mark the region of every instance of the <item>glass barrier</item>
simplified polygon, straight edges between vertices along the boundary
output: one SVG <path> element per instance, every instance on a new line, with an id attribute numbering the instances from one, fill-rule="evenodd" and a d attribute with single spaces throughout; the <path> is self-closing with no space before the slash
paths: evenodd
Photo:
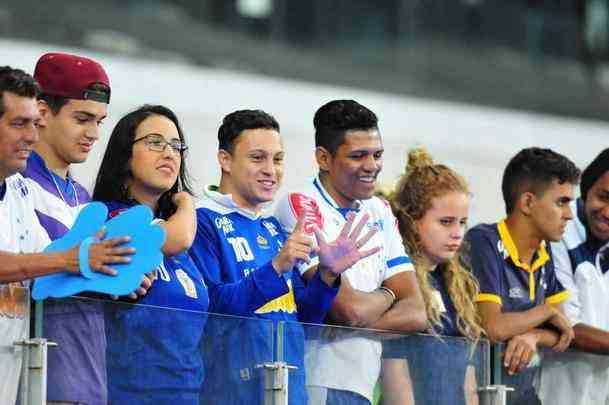
<path id="1" fill-rule="evenodd" d="M 328 396 L 365 397 L 377 404 L 477 404 L 477 388 L 490 384 L 490 360 L 488 343 L 482 339 L 475 346 L 465 339 L 424 335 L 406 335 L 354 328 L 271 321 L 157 307 L 88 298 L 71 298 L 62 300 L 46 300 L 43 336 L 58 343 L 57 347 L 49 348 L 48 367 L 48 400 L 66 400 L 56 396 L 63 388 L 82 393 L 83 402 L 95 396 L 106 396 L 109 404 L 138 403 L 221 404 L 265 404 L 264 364 L 284 361 L 290 367 L 287 393 L 289 405 L 324 403 L 323 398 Z M 84 354 L 94 369 L 68 373 L 71 363 Z M 99 381 L 86 380 L 92 372 L 97 374 Z"/>
<path id="2" fill-rule="evenodd" d="M 600 354 L 588 353 L 575 349 L 569 349 L 564 352 L 555 352 L 548 348 L 540 348 L 527 367 L 516 374 L 511 375 L 503 363 L 504 356 L 507 345 L 503 343 L 492 344 L 492 372 L 493 384 L 504 385 L 514 390 L 507 391 L 507 404 L 536 404 L 540 403 L 558 405 L 571 405 L 576 397 L 583 403 L 603 403 L 607 391 L 602 387 L 606 387 L 607 373 L 609 369 L 609 357 Z"/>
<path id="3" fill-rule="evenodd" d="M 487 340 L 481 340 L 475 345 L 463 338 L 439 337 L 424 334 L 406 335 L 379 331 L 324 325 L 315 325 L 286 322 L 278 327 L 283 330 L 282 340 L 283 360 L 299 368 L 289 374 L 292 380 L 295 376 L 300 385 L 306 377 L 306 393 L 298 388 L 298 397 L 302 399 L 308 394 L 308 404 L 324 403 L 329 396 L 356 399 L 364 396 L 374 404 L 382 402 L 383 405 L 398 404 L 440 404 L 445 405 L 478 404 L 478 388 L 490 385 L 490 350 Z M 295 392 L 290 385 L 290 400 Z"/>
<path id="4" fill-rule="evenodd" d="M 409 335 L 365 329 L 245 318 L 79 297 L 62 300 L 48 300 L 45 305 L 43 336 L 59 344 L 48 349 L 48 400 L 64 400 L 56 394 L 66 389 L 80 394 L 84 404 L 97 397 L 107 404 L 139 403 L 216 404 L 273 404 L 278 396 L 268 396 L 268 364 L 288 364 L 287 396 L 289 405 L 321 404 L 328 399 L 355 401 L 365 398 L 375 405 L 403 405 L 420 404 L 469 405 L 490 403 L 479 390 L 492 384 L 502 384 L 516 389 L 508 394 L 508 403 L 535 400 L 534 384 L 540 384 L 539 369 L 551 364 L 561 364 L 575 356 L 589 356 L 591 364 L 607 363 L 606 357 L 573 351 L 557 354 L 546 351 L 526 370 L 516 375 L 509 375 L 501 363 L 505 345 L 492 345 L 483 339 L 475 344 L 462 338 L 417 334 Z M 8 403 L 17 395 L 17 372 L 24 357 L 22 347 L 13 344 L 27 336 L 29 291 L 25 287 L 0 286 L 0 389 L 1 399 Z M 81 356 L 86 356 L 85 363 L 93 365 L 90 370 L 82 367 L 73 372 L 75 362 L 84 363 Z M 281 381 L 274 379 L 272 389 L 281 389 Z M 16 404 L 31 404 L 27 397 Z"/>
<path id="5" fill-rule="evenodd" d="M 18 283 L 0 285 L 0 404 L 12 404 L 16 401 L 24 358 L 24 346 L 15 344 L 28 338 L 29 322 L 29 289 Z"/>
<path id="6" fill-rule="evenodd" d="M 77 400 L 88 404 L 94 397 L 101 403 L 116 404 L 204 404 L 237 403 L 260 404 L 263 397 L 263 370 L 258 366 L 274 361 L 274 324 L 269 321 L 221 315 L 89 298 L 71 298 L 62 300 L 46 300 L 44 314 L 43 336 L 59 345 L 48 350 L 48 401 Z M 77 361 L 88 366 L 74 372 L 72 365 Z M 70 392 L 73 398 L 61 398 L 63 392 Z"/>
<path id="7" fill-rule="evenodd" d="M 564 363 L 584 359 L 586 368 L 609 364 L 606 356 L 579 353 L 573 350 L 560 354 L 545 351 L 527 370 L 514 376 L 508 375 L 502 363 L 502 355 L 505 345 L 493 345 L 493 356 L 488 341 L 482 339 L 474 345 L 466 339 L 422 334 L 405 335 L 375 330 L 245 318 L 87 298 L 70 298 L 63 300 L 50 300 L 45 303 L 47 310 L 43 327 L 44 337 L 57 342 L 58 346 L 48 348 L 48 401 L 61 399 L 55 395 L 61 388 L 82 394 L 81 402 L 86 403 L 101 395 L 102 403 L 115 404 L 133 403 L 144 404 L 274 404 L 268 395 L 268 365 L 284 362 L 289 366 L 287 397 L 290 405 L 323 404 L 328 398 L 351 402 L 365 398 L 375 405 L 409 405 L 416 404 L 467 405 L 488 404 L 488 397 L 480 393 L 481 388 L 500 383 L 516 389 L 508 394 L 508 404 L 536 398 L 532 388 L 545 384 L 553 391 L 557 389 L 553 372 L 564 371 Z M 12 405 L 17 394 L 19 369 L 26 358 L 22 347 L 13 344 L 27 336 L 29 291 L 25 288 L 0 285 L 0 402 Z M 42 404 L 22 396 L 34 380 L 22 381 L 20 405 Z M 74 370 L 74 365 L 84 353 L 93 370 L 82 367 Z M 270 390 L 282 389 L 281 380 L 276 378 Z M 551 402 L 560 405 L 570 403 L 566 396 Z M 543 379 L 546 365 L 548 378 Z"/>

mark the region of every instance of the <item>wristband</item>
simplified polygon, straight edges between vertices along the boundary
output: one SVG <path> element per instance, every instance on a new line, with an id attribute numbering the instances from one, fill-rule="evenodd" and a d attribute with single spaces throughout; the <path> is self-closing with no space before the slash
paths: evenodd
<path id="1" fill-rule="evenodd" d="M 80 245 L 79 250 L 79 265 L 80 275 L 88 279 L 93 279 L 93 273 L 89 265 L 89 248 L 92 243 L 97 242 L 96 238 L 92 237 L 88 237 L 83 240 Z"/>
<path id="2" fill-rule="evenodd" d="M 378 288 L 378 290 L 388 295 L 391 299 L 391 304 L 393 304 L 397 299 L 397 297 L 394 291 L 387 287 L 383 286 L 382 286 Z"/>

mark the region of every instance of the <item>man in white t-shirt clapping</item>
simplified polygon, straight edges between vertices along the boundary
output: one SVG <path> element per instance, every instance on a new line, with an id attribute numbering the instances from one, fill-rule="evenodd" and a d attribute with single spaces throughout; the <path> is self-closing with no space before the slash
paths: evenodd
<path id="1" fill-rule="evenodd" d="M 334 100 L 319 108 L 314 118 L 316 150 L 315 154 L 319 169 L 319 175 L 298 190 L 291 192 L 279 201 L 275 214 L 288 233 L 294 228 L 297 218 L 305 216 L 305 228 L 320 228 L 328 240 L 335 238 L 351 214 L 359 218 L 368 216 L 366 228 L 378 227 L 379 232 L 368 242 L 369 246 L 382 246 L 379 252 L 355 264 L 343 274 L 343 280 L 329 316 L 329 321 L 335 324 L 410 333 L 425 330 L 428 326 L 423 302 L 411 261 L 405 252 L 395 219 L 387 203 L 373 195 L 376 179 L 382 168 L 383 146 L 376 115 L 369 109 L 352 100 Z M 310 402 L 318 404 L 371 404 L 373 390 L 380 373 L 381 343 L 369 337 L 346 336 L 341 339 L 309 341 L 305 357 L 305 368 L 307 372 L 307 386 Z M 300 270 L 305 279 L 310 279 L 316 272 L 317 263 L 314 257 L 311 263 L 302 263 Z"/>

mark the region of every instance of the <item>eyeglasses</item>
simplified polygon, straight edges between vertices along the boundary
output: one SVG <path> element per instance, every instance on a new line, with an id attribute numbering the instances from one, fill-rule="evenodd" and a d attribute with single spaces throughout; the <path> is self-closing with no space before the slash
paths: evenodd
<path id="1" fill-rule="evenodd" d="M 161 135 L 155 134 L 150 134 L 135 140 L 131 143 L 134 144 L 143 140 L 150 151 L 163 152 L 167 146 L 170 146 L 173 152 L 182 154 L 188 150 L 188 146 L 178 139 L 174 139 L 170 141 L 166 141 Z"/>

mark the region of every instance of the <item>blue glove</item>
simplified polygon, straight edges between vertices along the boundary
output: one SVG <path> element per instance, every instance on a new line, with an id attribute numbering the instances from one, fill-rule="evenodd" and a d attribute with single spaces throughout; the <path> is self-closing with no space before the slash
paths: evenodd
<path id="1" fill-rule="evenodd" d="M 34 300 L 40 300 L 50 297 L 60 298 L 70 296 L 84 291 L 97 292 L 112 295 L 126 295 L 132 292 L 140 286 L 143 275 L 152 271 L 161 264 L 163 257 L 161 249 L 165 239 L 165 232 L 159 225 L 151 224 L 153 217 L 151 210 L 147 206 L 139 205 L 133 207 L 105 223 L 108 213 L 105 205 L 98 202 L 92 202 L 81 211 L 70 231 L 63 237 L 54 241 L 45 248 L 44 252 L 55 252 L 68 250 L 80 244 L 79 259 L 82 274 L 60 273 L 38 278 L 34 281 L 32 296 Z M 131 240 L 120 247 L 135 247 L 135 253 L 130 256 L 132 262 L 125 264 L 111 264 L 110 267 L 117 271 L 117 275 L 113 276 L 91 271 L 88 262 L 88 246 L 96 241 L 94 236 L 105 226 L 106 230 L 105 239 L 114 237 L 129 236 Z"/>

